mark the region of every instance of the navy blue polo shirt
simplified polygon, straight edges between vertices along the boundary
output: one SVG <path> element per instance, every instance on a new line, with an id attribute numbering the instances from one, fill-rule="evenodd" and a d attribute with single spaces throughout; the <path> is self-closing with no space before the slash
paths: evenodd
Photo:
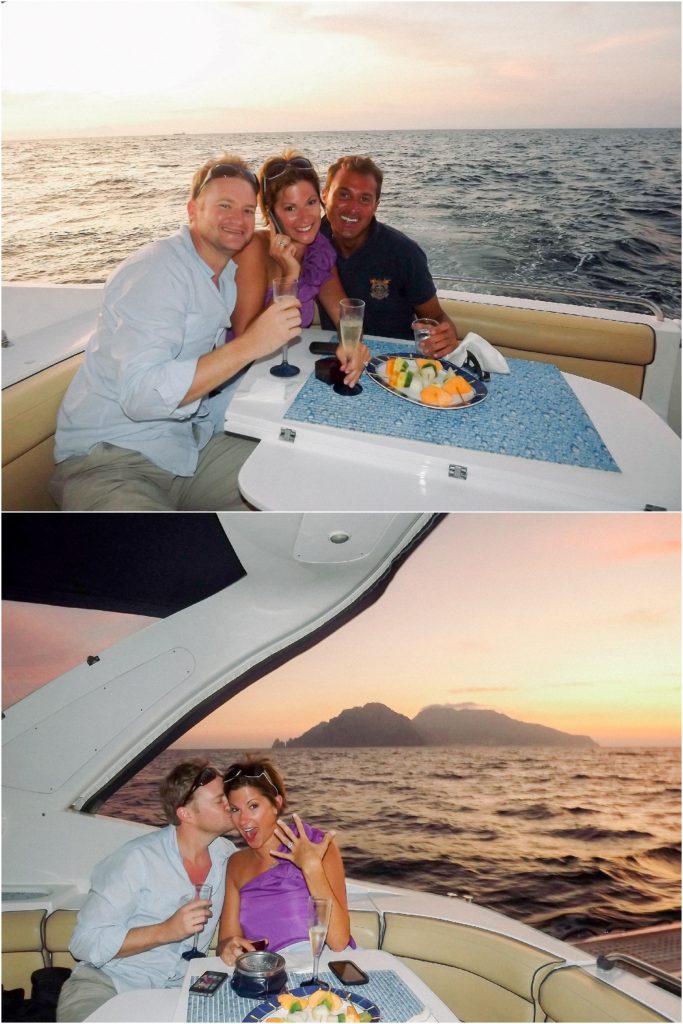
<path id="1" fill-rule="evenodd" d="M 405 234 L 374 219 L 366 242 L 359 250 L 347 258 L 336 248 L 338 273 L 347 296 L 363 299 L 366 304 L 363 329 L 366 336 L 376 335 L 384 337 L 413 339 L 411 324 L 415 316 L 415 307 L 435 297 L 436 290 L 424 251 Z M 321 327 L 333 331 L 335 326 L 320 303 Z M 335 244 L 329 224 L 325 218 L 321 226 L 322 233 Z"/>

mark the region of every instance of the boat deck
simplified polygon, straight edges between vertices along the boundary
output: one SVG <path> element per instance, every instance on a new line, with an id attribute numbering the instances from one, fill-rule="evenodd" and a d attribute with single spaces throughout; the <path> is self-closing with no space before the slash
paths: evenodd
<path id="1" fill-rule="evenodd" d="M 681 923 L 670 924 L 624 932 L 617 932 L 572 943 L 576 946 L 595 956 L 602 954 L 619 953 L 635 957 L 676 976 L 681 977 Z"/>

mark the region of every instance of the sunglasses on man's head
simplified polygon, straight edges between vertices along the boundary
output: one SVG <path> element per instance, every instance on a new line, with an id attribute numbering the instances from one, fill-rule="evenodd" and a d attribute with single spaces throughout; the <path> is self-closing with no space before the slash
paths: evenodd
<path id="1" fill-rule="evenodd" d="M 214 166 L 208 171 L 197 192 L 197 197 L 205 186 L 212 180 L 223 177 L 239 177 L 251 184 L 258 194 L 259 188 L 259 184 L 257 176 L 249 169 L 237 164 L 227 163 L 222 163 Z"/>
<path id="2" fill-rule="evenodd" d="M 197 774 L 180 806 L 185 806 L 196 791 L 198 789 L 211 782 L 215 778 L 220 777 L 220 773 L 215 769 L 209 766 L 204 766 Z"/>
<path id="3" fill-rule="evenodd" d="M 232 783 L 241 778 L 248 780 L 255 780 L 264 776 L 276 794 L 280 793 L 266 769 L 256 767 L 245 769 L 237 766 L 228 770 L 224 775 L 224 783 L 226 791 L 229 789 Z"/>

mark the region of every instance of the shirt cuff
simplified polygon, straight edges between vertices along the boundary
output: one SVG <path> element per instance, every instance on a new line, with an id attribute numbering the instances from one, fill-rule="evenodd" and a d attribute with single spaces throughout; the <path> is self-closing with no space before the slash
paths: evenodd
<path id="1" fill-rule="evenodd" d="M 171 363 L 167 366 L 163 377 L 156 387 L 158 393 L 171 418 L 182 420 L 190 418 L 198 410 L 203 396 L 181 406 L 179 404 L 190 389 L 196 373 L 198 359 Z"/>
<path id="2" fill-rule="evenodd" d="M 86 957 L 80 956 L 79 943 L 74 943 L 73 955 L 79 959 L 85 959 L 95 967 L 101 968 L 114 959 L 121 948 L 129 929 L 124 924 L 108 926 L 100 930 L 96 940 L 88 945 Z"/>

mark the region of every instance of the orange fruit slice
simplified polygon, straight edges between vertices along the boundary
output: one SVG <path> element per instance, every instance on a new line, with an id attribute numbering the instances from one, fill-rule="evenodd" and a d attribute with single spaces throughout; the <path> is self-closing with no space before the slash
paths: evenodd
<path id="1" fill-rule="evenodd" d="M 430 385 L 422 389 L 420 396 L 420 400 L 425 404 L 442 407 L 453 405 L 451 395 L 442 388 L 435 385 Z"/>
<path id="2" fill-rule="evenodd" d="M 450 394 L 460 394 L 464 397 L 470 396 L 470 395 L 474 390 L 466 379 L 460 376 L 456 376 L 449 379 L 444 384 L 442 388 Z"/>

